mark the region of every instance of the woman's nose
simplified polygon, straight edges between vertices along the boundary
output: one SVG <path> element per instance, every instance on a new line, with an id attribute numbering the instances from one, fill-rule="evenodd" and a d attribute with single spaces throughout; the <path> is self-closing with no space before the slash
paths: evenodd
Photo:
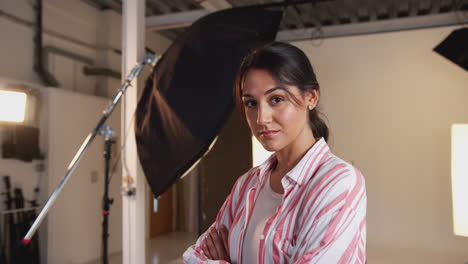
<path id="1" fill-rule="evenodd" d="M 257 124 L 261 125 L 265 125 L 271 123 L 272 117 L 271 109 L 269 107 L 263 106 L 259 106 L 258 109 L 257 120 Z"/>

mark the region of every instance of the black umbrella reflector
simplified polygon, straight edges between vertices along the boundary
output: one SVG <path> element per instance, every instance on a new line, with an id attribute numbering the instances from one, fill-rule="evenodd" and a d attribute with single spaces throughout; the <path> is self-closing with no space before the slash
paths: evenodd
<path id="1" fill-rule="evenodd" d="M 162 56 L 147 82 L 137 107 L 135 131 L 138 155 L 148 182 L 155 197 L 159 196 L 197 163 L 208 150 L 232 112 L 234 105 L 233 89 L 235 77 L 242 59 L 250 49 L 262 43 L 274 40 L 283 13 L 279 11 L 272 11 L 259 8 L 235 8 L 210 14 L 197 21 L 178 38 Z"/>
<path id="2" fill-rule="evenodd" d="M 433 49 L 442 56 L 448 59 L 454 63 L 461 67 L 466 71 L 468 71 L 468 28 L 462 28 L 453 31 L 450 35 Z"/>

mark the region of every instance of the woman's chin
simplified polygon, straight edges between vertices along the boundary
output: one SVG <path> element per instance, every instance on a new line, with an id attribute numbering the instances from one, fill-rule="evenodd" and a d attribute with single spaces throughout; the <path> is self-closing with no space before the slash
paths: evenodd
<path id="1" fill-rule="evenodd" d="M 278 148 L 277 144 L 275 144 L 272 142 L 261 142 L 262 145 L 265 150 L 271 152 L 275 152 L 279 150 L 281 148 Z"/>

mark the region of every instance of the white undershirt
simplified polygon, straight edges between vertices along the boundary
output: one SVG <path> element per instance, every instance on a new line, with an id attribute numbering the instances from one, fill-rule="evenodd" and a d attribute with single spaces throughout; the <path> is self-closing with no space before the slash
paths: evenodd
<path id="1" fill-rule="evenodd" d="M 270 183 L 270 175 L 267 175 L 267 181 L 261 189 L 254 206 L 253 212 L 244 235 L 244 238 L 242 250 L 242 263 L 247 264 L 251 264 L 258 263 L 259 253 L 258 255 L 260 239 L 263 239 L 262 234 L 266 221 L 273 215 L 278 207 L 281 203 L 283 195 L 272 190 Z"/>

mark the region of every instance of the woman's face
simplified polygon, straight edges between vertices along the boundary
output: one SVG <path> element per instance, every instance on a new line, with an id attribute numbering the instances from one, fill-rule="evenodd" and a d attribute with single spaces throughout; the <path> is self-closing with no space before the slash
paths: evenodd
<path id="1" fill-rule="evenodd" d="M 315 106 L 312 93 L 306 93 L 303 97 L 300 90 L 295 86 L 286 86 L 279 84 L 274 80 L 269 72 L 261 69 L 250 69 L 245 76 L 242 94 L 243 106 L 245 111 L 247 122 L 252 132 L 265 149 L 269 151 L 278 151 L 305 137 L 310 138 L 311 130 L 309 125 L 308 110 L 308 105 L 312 104 Z M 300 102 L 298 105 L 285 89 L 287 88 Z"/>

